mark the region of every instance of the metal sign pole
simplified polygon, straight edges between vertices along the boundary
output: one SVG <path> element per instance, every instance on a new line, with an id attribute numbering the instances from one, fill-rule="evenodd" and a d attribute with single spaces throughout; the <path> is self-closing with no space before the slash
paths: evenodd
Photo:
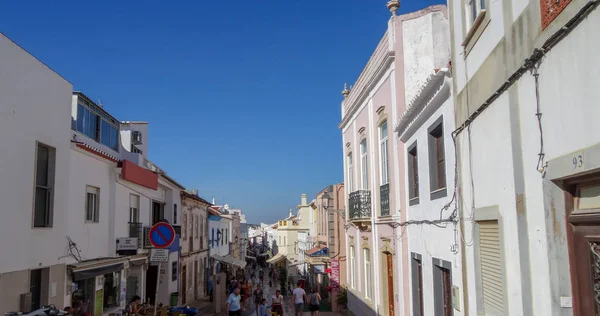
<path id="1" fill-rule="evenodd" d="M 156 316 L 157 314 L 157 309 L 158 303 L 157 305 L 159 288 L 160 280 L 160 272 L 162 264 L 159 260 L 157 272 L 157 277 L 155 293 L 154 307 L 154 311 L 153 315 Z"/>

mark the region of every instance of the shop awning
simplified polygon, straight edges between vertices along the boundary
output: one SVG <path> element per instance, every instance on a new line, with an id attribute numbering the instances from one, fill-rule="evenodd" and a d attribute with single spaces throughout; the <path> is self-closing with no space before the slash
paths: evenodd
<path id="1" fill-rule="evenodd" d="M 244 268 L 246 266 L 246 262 L 235 258 L 230 255 L 224 256 L 220 256 L 215 254 L 211 254 L 211 258 L 215 259 L 215 260 L 223 262 L 229 264 L 234 265 L 240 268 Z"/>
<path id="2" fill-rule="evenodd" d="M 302 265 L 306 263 L 304 260 L 302 260 L 289 264 L 290 267 L 295 266 L 297 266 Z"/>
<path id="3" fill-rule="evenodd" d="M 75 264 L 69 265 L 69 269 L 71 270 L 72 274 L 73 280 L 77 281 L 111 273 L 123 270 L 124 263 L 128 261 L 128 257 L 120 257 L 118 258 L 94 259 L 81 262 Z"/>
<path id="4" fill-rule="evenodd" d="M 273 257 L 267 260 L 268 263 L 276 263 L 282 260 L 286 259 L 286 257 L 285 256 L 281 254 L 278 254 Z"/>
<path id="5" fill-rule="evenodd" d="M 128 256 L 127 259 L 129 260 L 130 264 L 131 265 L 136 266 L 140 266 L 146 264 L 148 261 L 148 255 L 145 253 L 141 254 L 140 254 L 132 256 Z"/>
<path id="6" fill-rule="evenodd" d="M 306 251 L 305 254 L 311 256 L 327 256 L 328 254 L 328 249 L 329 248 L 316 246 Z"/>
<path id="7" fill-rule="evenodd" d="M 306 262 L 312 265 L 323 265 L 329 262 L 331 258 L 327 257 L 306 257 Z"/>

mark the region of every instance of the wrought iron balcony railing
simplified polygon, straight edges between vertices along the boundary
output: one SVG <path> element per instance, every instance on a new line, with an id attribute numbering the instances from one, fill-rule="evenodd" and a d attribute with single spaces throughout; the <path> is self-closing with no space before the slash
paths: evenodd
<path id="1" fill-rule="evenodd" d="M 132 238 L 137 238 L 138 240 L 138 248 L 142 248 L 142 247 L 144 240 L 142 237 L 143 235 L 143 228 L 142 223 L 138 222 L 129 222 L 129 237 Z"/>
<path id="2" fill-rule="evenodd" d="M 365 218 L 371 218 L 371 191 L 367 190 L 359 190 L 350 193 L 349 200 L 349 214 L 350 220 L 360 219 Z"/>
<path id="3" fill-rule="evenodd" d="M 380 215 L 383 216 L 389 216 L 390 214 L 390 206 L 389 193 L 390 195 L 389 188 L 389 184 L 390 183 L 380 186 Z"/>

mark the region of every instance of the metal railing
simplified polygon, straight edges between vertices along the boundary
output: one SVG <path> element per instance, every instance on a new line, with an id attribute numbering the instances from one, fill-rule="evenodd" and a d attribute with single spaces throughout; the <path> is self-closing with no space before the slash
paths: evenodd
<path id="1" fill-rule="evenodd" d="M 350 220 L 365 218 L 370 218 L 372 214 L 371 213 L 371 190 L 359 190 L 350 193 L 349 198 L 349 214 Z"/>
<path id="2" fill-rule="evenodd" d="M 138 240 L 138 248 L 142 248 L 144 240 L 142 237 L 143 235 L 143 226 L 141 222 L 129 222 L 129 237 L 132 238 L 137 238 Z"/>
<path id="3" fill-rule="evenodd" d="M 390 206 L 389 193 L 390 195 L 389 188 L 389 183 L 381 186 L 380 187 L 380 202 L 381 200 L 380 207 L 380 215 L 383 216 L 389 216 L 390 214 Z"/>

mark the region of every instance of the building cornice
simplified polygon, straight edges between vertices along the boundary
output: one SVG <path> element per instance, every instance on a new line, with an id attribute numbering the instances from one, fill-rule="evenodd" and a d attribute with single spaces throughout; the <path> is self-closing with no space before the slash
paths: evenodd
<path id="1" fill-rule="evenodd" d="M 402 115 L 394 129 L 400 139 L 404 142 L 408 140 L 420 126 L 429 117 L 450 97 L 451 81 L 449 69 L 444 68 L 430 75 L 422 86 L 417 94 L 411 101 Z"/>
<path id="2" fill-rule="evenodd" d="M 395 59 L 395 52 L 390 44 L 390 39 L 388 31 L 386 32 L 355 83 L 351 89 L 349 94 L 342 103 L 343 109 L 343 116 L 339 126 L 340 130 L 346 126 L 360 106 L 370 94 L 372 90 L 377 84 L 381 78 L 386 72 Z"/>

